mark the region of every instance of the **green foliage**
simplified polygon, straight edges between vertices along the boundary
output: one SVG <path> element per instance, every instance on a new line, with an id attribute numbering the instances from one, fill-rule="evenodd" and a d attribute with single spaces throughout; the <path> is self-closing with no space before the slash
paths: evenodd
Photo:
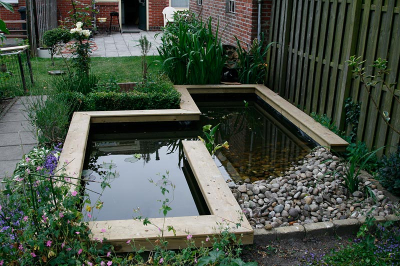
<path id="1" fill-rule="evenodd" d="M 64 139 L 68 131 L 69 124 L 73 110 L 77 109 L 77 102 L 73 102 L 55 95 L 50 95 L 46 97 L 42 96 L 28 99 L 24 104 L 27 118 L 35 130 L 39 143 L 45 144 L 61 142 Z"/>
<path id="2" fill-rule="evenodd" d="M 353 102 L 352 97 L 351 99 L 350 97 L 345 100 L 346 124 L 351 127 L 351 131 L 349 136 L 352 143 L 356 142 L 357 133 L 359 120 L 361 105 L 358 103 Z"/>
<path id="3" fill-rule="evenodd" d="M 95 75 L 91 74 L 87 75 L 73 74 L 69 74 L 66 76 L 56 77 L 54 80 L 54 85 L 55 89 L 59 92 L 65 92 L 67 91 L 72 92 L 76 92 L 81 93 L 85 95 L 95 90 L 99 81 L 98 77 Z"/>
<path id="4" fill-rule="evenodd" d="M 376 152 L 383 148 L 381 148 L 372 152 L 364 153 L 366 154 L 360 153 L 356 153 L 352 154 L 352 157 L 347 160 L 344 165 L 343 172 L 339 172 L 338 175 L 344 179 L 346 188 L 348 189 L 350 193 L 352 193 L 358 190 L 359 190 L 359 176 L 361 169 L 365 169 L 366 166 L 370 160 L 374 157 L 376 157 Z"/>
<path id="5" fill-rule="evenodd" d="M 240 42 L 236 36 L 238 59 L 238 64 L 236 67 L 238 71 L 239 77 L 240 82 L 246 84 L 263 84 L 266 77 L 267 71 L 266 57 L 269 50 L 274 43 L 264 44 L 265 39 L 263 33 L 261 40 L 254 39 L 250 47 L 247 47 L 247 50 L 243 48 Z"/>
<path id="6" fill-rule="evenodd" d="M 0 33 L 0 39 L 1 43 L 6 39 L 4 35 L 5 34 L 9 34 L 9 32 L 4 21 L 1 18 L 0 21 L 0 31 L 3 33 Z M 6 9 L 7 10 L 13 12 L 13 8 L 11 4 L 0 1 L 0 5 Z"/>
<path id="7" fill-rule="evenodd" d="M 139 89 L 131 92 L 97 92 L 89 93 L 84 99 L 83 109 L 86 111 L 99 111 L 122 110 L 135 110 L 158 109 L 170 109 L 179 108 L 180 100 L 180 93 L 176 91 L 173 87 L 161 86 L 149 83 L 148 86 L 142 84 Z"/>
<path id="8" fill-rule="evenodd" d="M 207 149 L 211 155 L 214 155 L 216 151 L 220 149 L 220 148 L 224 148 L 229 149 L 229 145 L 227 141 L 226 141 L 222 144 L 216 144 L 216 134 L 220 124 L 215 125 L 217 126 L 212 127 L 212 125 L 207 125 L 203 126 L 203 133 L 205 137 L 204 139 L 199 136 L 198 138 L 204 143 Z"/>
<path id="9" fill-rule="evenodd" d="M 345 132 L 339 130 L 336 125 L 331 121 L 333 120 L 326 115 L 327 114 L 320 115 L 314 112 L 313 111 L 310 115 L 314 120 L 318 122 L 322 125 L 330 130 L 334 133 L 341 137 L 348 142 L 352 142 L 351 141 L 350 137 L 345 135 Z"/>
<path id="10" fill-rule="evenodd" d="M 386 59 L 379 58 L 373 62 L 372 68 L 376 73 L 376 75 L 370 75 L 366 73 L 364 65 L 365 61 L 362 60 L 361 57 L 351 56 L 347 62 L 352 69 L 353 74 L 355 78 L 359 78 L 364 85 L 363 87 L 365 88 L 370 98 L 372 104 L 386 125 L 394 132 L 400 136 L 400 130 L 390 123 L 391 118 L 390 115 L 390 110 L 383 110 L 374 97 L 371 92 L 376 87 L 381 88 L 390 93 L 393 100 L 400 104 L 400 100 L 398 96 L 396 96 L 396 89 L 395 87 L 396 83 L 390 83 L 385 80 L 385 77 L 389 75 L 390 71 L 387 68 L 388 63 Z"/>
<path id="11" fill-rule="evenodd" d="M 143 80 L 146 81 L 147 79 L 147 70 L 148 66 L 147 65 L 147 61 L 146 57 L 151 47 L 151 42 L 148 41 L 146 36 L 141 36 L 141 38 L 139 40 L 139 45 L 141 49 L 142 57 L 142 64 Z"/>
<path id="12" fill-rule="evenodd" d="M 56 28 L 51 30 L 46 31 L 43 35 L 42 40 L 43 45 L 50 48 L 52 63 L 54 67 L 54 58 L 53 60 L 54 55 L 57 51 L 58 46 L 63 43 L 68 43 L 71 39 L 72 37 L 70 33 L 67 29 L 60 28 Z"/>
<path id="13" fill-rule="evenodd" d="M 378 172 L 378 178 L 381 184 L 391 192 L 395 194 L 400 195 L 400 145 L 397 150 L 398 151 L 391 154 L 389 155 L 391 156 L 383 156 L 382 161 L 381 160 L 382 165 L 379 169 Z"/>
<path id="14" fill-rule="evenodd" d="M 302 265 L 344 265 L 364 266 L 387 265 L 399 265 L 400 261 L 400 228 L 391 222 L 387 222 L 383 224 L 375 225 L 375 218 L 369 216 L 361 227 L 357 235 L 358 238 L 352 244 L 337 250 L 333 250 L 327 255 L 320 257 L 313 257 L 310 259 L 306 259 Z"/>
<path id="15" fill-rule="evenodd" d="M 86 196 L 81 195 L 79 187 L 74 187 L 71 183 L 71 178 L 56 170 L 60 154 L 60 150 L 57 146 L 53 151 L 44 148 L 34 149 L 19 162 L 12 178 L 5 178 L 5 188 L 0 194 L 0 226 L 2 230 L 0 237 L 0 263 L 6 265 L 81 265 L 85 262 L 90 262 L 94 264 L 100 264 L 111 247 L 105 243 L 99 248 L 99 243 L 90 239 L 91 232 L 87 223 L 83 221 L 80 209 L 76 208 Z"/>
<path id="16" fill-rule="evenodd" d="M 218 35 L 218 25 L 214 35 L 212 28 L 212 21 L 210 17 L 207 23 L 203 23 L 191 12 L 176 12 L 174 19 L 174 23 L 169 23 L 164 29 L 163 36 L 161 37 L 162 43 L 158 49 L 164 71 L 174 84 L 216 84 L 220 83 L 221 76 L 225 61 L 223 54 L 223 49 L 221 41 Z"/>
<path id="17" fill-rule="evenodd" d="M 346 150 L 347 150 L 347 154 L 346 154 L 348 161 L 353 162 L 358 162 L 357 158 L 362 158 L 369 154 L 370 152 L 364 142 L 358 141 L 360 142 L 354 143 L 350 143 Z M 378 159 L 375 153 L 374 154 L 365 165 L 364 164 L 362 170 L 365 170 L 369 172 L 375 172 L 378 168 L 379 167 L 378 163 Z M 359 164 L 356 166 L 361 167 Z"/>

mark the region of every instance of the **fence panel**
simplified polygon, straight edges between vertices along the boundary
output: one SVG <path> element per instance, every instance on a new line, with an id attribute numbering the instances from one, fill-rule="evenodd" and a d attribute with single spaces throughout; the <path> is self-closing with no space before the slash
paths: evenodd
<path id="1" fill-rule="evenodd" d="M 361 112 L 358 130 L 358 139 L 366 142 L 369 149 L 386 146 L 380 153 L 393 151 L 398 144 L 400 136 L 388 127 L 374 106 L 373 98 L 382 110 L 389 112 L 392 126 L 400 128 L 400 110 L 398 98 L 400 94 L 399 76 L 400 72 L 400 35 L 399 0 L 313 0 L 283 1 L 275 0 L 273 9 L 274 13 L 270 40 L 279 43 L 271 50 L 270 61 L 270 70 L 267 82 L 269 87 L 308 113 L 315 112 L 321 114 L 326 114 L 334 120 L 341 129 L 345 129 L 344 100 L 351 95 L 352 99 L 361 104 Z M 396 83 L 397 100 L 384 86 L 378 85 L 373 88 L 370 96 L 361 81 L 352 79 L 352 73 L 346 62 L 351 55 L 362 56 L 366 62 L 366 73 L 370 75 L 377 74 L 371 66 L 376 58 L 386 58 L 389 62 L 388 68 L 392 71 L 385 77 L 385 81 L 389 83 Z"/>

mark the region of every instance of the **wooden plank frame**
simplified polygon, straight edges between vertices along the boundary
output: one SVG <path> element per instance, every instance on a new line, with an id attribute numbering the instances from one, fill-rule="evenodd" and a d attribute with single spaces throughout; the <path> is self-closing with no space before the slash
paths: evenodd
<path id="1" fill-rule="evenodd" d="M 207 85 L 201 86 L 174 86 L 182 94 L 180 109 L 145 110 L 95 112 L 75 112 L 64 145 L 60 160 L 67 175 L 76 178 L 80 177 L 83 167 L 88 137 L 91 123 L 176 121 L 199 120 L 201 114 L 190 94 L 209 93 L 255 93 L 290 121 L 319 143 L 329 148 L 344 149 L 349 144 L 325 128 L 276 93 L 262 85 Z M 150 219 L 151 223 L 160 227 L 164 224 L 168 226 L 173 226 L 177 233 L 164 231 L 164 239 L 168 241 L 168 248 L 175 249 L 186 247 L 187 237 L 189 233 L 197 245 L 211 246 L 210 241 L 206 242 L 206 237 L 218 233 L 222 230 L 221 226 L 229 226 L 231 232 L 241 238 L 243 244 L 253 244 L 254 232 L 250 224 L 244 217 L 240 207 L 232 194 L 220 172 L 204 145 L 198 141 L 184 141 L 183 146 L 186 157 L 209 209 L 211 215 L 179 217 L 157 218 Z M 133 239 L 136 247 L 140 246 L 150 250 L 154 248 L 155 242 L 160 238 L 160 232 L 157 226 L 144 226 L 141 221 L 137 221 L 133 220 L 117 220 L 89 222 L 93 240 L 106 238 L 108 242 L 112 244 L 117 252 L 130 252 L 132 247 L 126 242 Z M 70 187 L 74 190 L 79 181 L 73 178 L 76 183 Z"/>

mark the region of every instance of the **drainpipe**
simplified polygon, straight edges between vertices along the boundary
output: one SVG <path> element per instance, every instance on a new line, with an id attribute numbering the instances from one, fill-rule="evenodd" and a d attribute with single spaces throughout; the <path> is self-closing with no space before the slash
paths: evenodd
<path id="1" fill-rule="evenodd" d="M 261 18 L 262 4 L 262 0 L 258 0 L 258 24 L 257 35 L 257 39 L 260 40 L 261 30 Z"/>

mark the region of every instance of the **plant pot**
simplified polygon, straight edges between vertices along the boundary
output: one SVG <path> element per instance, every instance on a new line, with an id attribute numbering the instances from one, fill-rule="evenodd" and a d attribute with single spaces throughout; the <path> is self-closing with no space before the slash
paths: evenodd
<path id="1" fill-rule="evenodd" d="M 39 58 L 51 58 L 51 56 L 50 49 L 48 48 L 37 48 L 37 54 Z"/>
<path id="2" fill-rule="evenodd" d="M 126 82 L 124 83 L 118 83 L 121 92 L 126 92 L 133 91 L 137 85 L 137 82 Z"/>

